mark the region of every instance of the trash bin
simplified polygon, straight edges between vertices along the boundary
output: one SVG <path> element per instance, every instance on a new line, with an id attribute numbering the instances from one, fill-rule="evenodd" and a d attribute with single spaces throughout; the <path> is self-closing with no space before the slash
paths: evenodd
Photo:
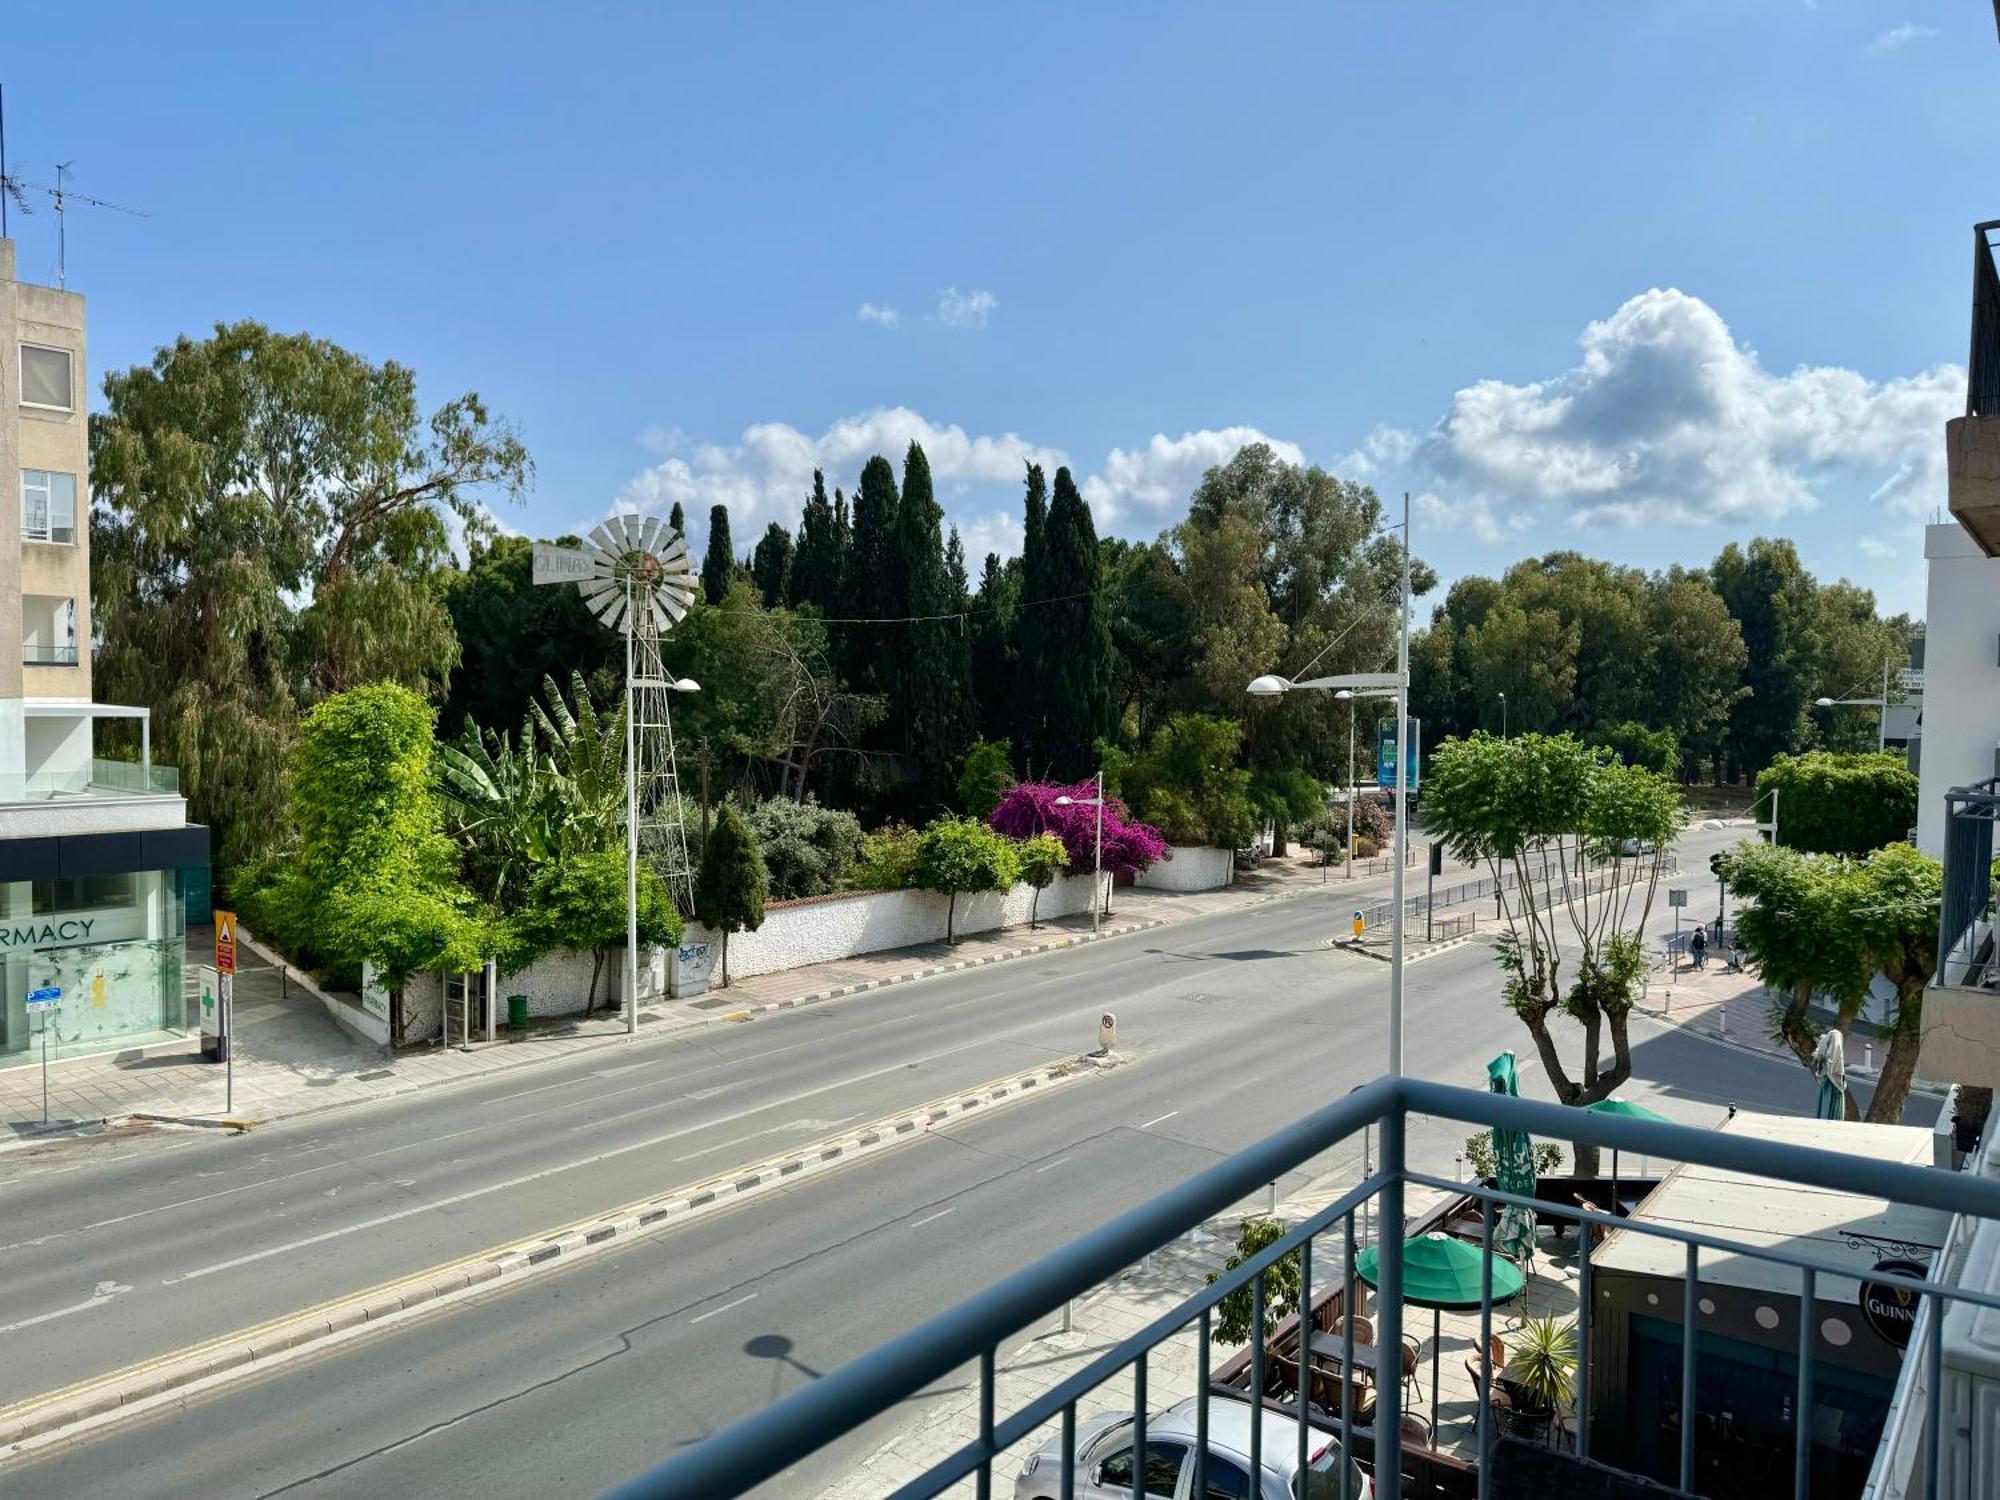
<path id="1" fill-rule="evenodd" d="M 511 1035 L 516 1038 L 524 1036 L 528 1028 L 529 1012 L 529 997 L 519 994 L 507 996 L 507 1023 Z"/>

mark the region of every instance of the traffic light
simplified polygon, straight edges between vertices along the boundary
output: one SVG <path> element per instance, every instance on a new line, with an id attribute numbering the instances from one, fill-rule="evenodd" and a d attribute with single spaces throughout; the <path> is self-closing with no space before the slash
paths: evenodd
<path id="1" fill-rule="evenodd" d="M 1709 866 L 1711 873 L 1721 879 L 1722 873 L 1722 862 L 1723 856 L 1720 851 L 1710 855 Z"/>

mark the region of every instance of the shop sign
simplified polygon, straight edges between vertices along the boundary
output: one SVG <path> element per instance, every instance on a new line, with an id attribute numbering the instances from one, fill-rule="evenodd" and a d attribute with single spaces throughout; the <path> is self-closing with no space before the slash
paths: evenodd
<path id="1" fill-rule="evenodd" d="M 1864 1279 L 1860 1284 L 1858 1301 L 1867 1323 L 1884 1339 L 1899 1349 L 1907 1348 L 1921 1295 L 1909 1287 Z M 1904 1259 L 1885 1259 L 1874 1264 L 1873 1272 L 1921 1278 L 1927 1275 L 1927 1265 Z"/>
<path id="2" fill-rule="evenodd" d="M 139 908 L 115 908 L 102 910 L 44 914 L 0 920 L 0 953 L 41 951 L 129 940 L 142 935 L 143 916 Z"/>

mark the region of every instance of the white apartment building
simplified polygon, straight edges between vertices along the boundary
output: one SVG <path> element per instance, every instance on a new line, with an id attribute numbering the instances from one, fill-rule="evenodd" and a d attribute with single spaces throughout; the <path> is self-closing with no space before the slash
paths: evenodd
<path id="1" fill-rule="evenodd" d="M 147 711 L 92 702 L 86 323 L 82 295 L 16 280 L 14 243 L 0 238 L 0 1068 L 41 1058 L 41 1023 L 48 1021 L 51 1057 L 130 1047 L 184 1033 L 185 884 L 207 876 L 208 829 L 189 825 L 174 771 L 151 764 Z M 106 720 L 122 720 L 118 758 L 101 755 L 98 735 Z M 60 990 L 59 1006 L 31 1017 L 25 1003 L 31 990 Z"/>

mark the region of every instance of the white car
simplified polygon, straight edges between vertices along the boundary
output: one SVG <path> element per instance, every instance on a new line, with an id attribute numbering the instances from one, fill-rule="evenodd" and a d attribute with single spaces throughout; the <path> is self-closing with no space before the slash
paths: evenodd
<path id="1" fill-rule="evenodd" d="M 1294 1418 L 1265 1408 L 1262 1413 L 1261 1481 L 1252 1487 L 1249 1455 L 1252 1409 L 1247 1402 L 1219 1394 L 1210 1396 L 1205 1493 L 1196 1495 L 1194 1454 L 1197 1398 L 1190 1398 L 1147 1420 L 1145 1495 L 1163 1500 L 1332 1500 L 1339 1495 L 1338 1466 L 1341 1461 L 1338 1439 L 1313 1431 L 1303 1484 L 1297 1468 L 1297 1428 Z M 1130 1416 L 1106 1415 L 1084 1422 L 1077 1431 L 1075 1495 L 1081 1500 L 1131 1500 L 1133 1476 L 1133 1422 Z M 1061 1493 L 1062 1458 L 1059 1436 L 1029 1456 L 1015 1482 L 1016 1500 L 1056 1500 Z M 1348 1494 L 1354 1500 L 1372 1500 L 1372 1482 L 1350 1462 Z"/>

